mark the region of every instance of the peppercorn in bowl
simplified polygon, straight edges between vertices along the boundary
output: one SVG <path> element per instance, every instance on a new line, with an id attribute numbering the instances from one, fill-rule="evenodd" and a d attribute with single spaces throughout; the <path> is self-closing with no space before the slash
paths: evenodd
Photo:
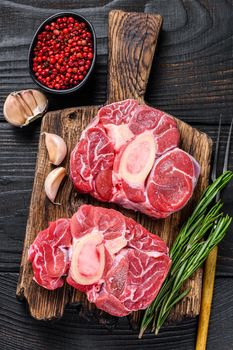
<path id="1" fill-rule="evenodd" d="M 30 74 L 35 83 L 43 90 L 50 93 L 63 94 L 75 92 L 81 88 L 88 80 L 93 70 L 96 57 L 96 37 L 94 29 L 91 23 L 82 16 L 73 12 L 61 12 L 50 17 L 42 23 L 34 35 L 29 51 L 29 68 Z"/>

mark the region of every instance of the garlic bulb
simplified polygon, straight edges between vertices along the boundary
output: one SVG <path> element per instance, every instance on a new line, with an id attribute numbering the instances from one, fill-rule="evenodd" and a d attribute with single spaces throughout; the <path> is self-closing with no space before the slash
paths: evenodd
<path id="1" fill-rule="evenodd" d="M 40 117 L 46 112 L 48 101 L 44 94 L 37 90 L 21 90 L 23 91 L 13 92 L 9 94 L 5 101 L 3 109 L 4 115 L 6 120 L 13 125 L 21 127 L 27 125 L 31 122 Z"/>
<path id="2" fill-rule="evenodd" d="M 66 174 L 66 169 L 62 167 L 58 167 L 51 171 L 46 178 L 44 183 L 45 193 L 52 203 L 61 205 L 59 204 L 61 203 L 56 203 L 54 202 L 59 188 L 62 181 Z"/>
<path id="3" fill-rule="evenodd" d="M 55 134 L 44 132 L 43 131 L 42 136 L 44 133 L 45 137 L 45 142 L 49 157 L 50 162 L 55 165 L 58 166 L 58 164 L 59 166 L 66 156 L 67 152 L 67 147 L 64 140 L 59 136 Z"/>

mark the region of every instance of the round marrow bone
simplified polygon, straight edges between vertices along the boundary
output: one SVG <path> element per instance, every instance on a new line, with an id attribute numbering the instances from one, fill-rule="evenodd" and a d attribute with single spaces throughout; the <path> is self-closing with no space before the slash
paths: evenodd
<path id="1" fill-rule="evenodd" d="M 84 236 L 77 240 L 74 244 L 70 272 L 73 279 L 76 283 L 84 285 L 90 285 L 95 283 L 99 281 L 103 274 L 104 269 L 105 265 L 105 252 L 103 243 L 103 235 L 98 231 L 94 231 Z"/>
<path id="2" fill-rule="evenodd" d="M 133 141 L 129 143 L 123 153 L 120 161 L 119 172 L 120 176 L 128 183 L 137 187 L 142 187 L 154 163 L 157 147 L 152 133 L 146 132 L 136 137 Z"/>

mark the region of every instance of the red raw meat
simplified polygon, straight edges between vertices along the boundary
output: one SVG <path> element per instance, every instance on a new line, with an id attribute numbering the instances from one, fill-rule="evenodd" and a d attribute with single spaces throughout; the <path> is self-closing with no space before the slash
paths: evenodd
<path id="1" fill-rule="evenodd" d="M 121 206 L 139 211 L 156 218 L 163 218 L 180 209 L 186 204 L 192 195 L 199 175 L 200 169 L 199 165 L 192 156 L 178 148 L 179 138 L 179 132 L 174 119 L 166 113 L 145 105 L 139 105 L 137 101 L 130 99 L 102 107 L 93 121 L 82 133 L 80 141 L 71 153 L 70 170 L 72 181 L 79 192 L 88 193 L 102 201 L 114 202 Z"/>
<path id="2" fill-rule="evenodd" d="M 71 242 L 70 223 L 68 219 L 58 219 L 57 221 L 49 223 L 49 227 L 39 233 L 31 246 L 29 250 L 29 260 L 32 264 L 34 275 L 33 279 L 39 284 L 48 289 L 52 290 L 61 287 L 64 283 L 62 276 L 67 273 L 70 264 L 69 253 Z"/>
<path id="3" fill-rule="evenodd" d="M 169 270 L 171 263 L 166 244 L 157 236 L 149 232 L 133 220 L 112 209 L 83 205 L 78 210 L 71 219 L 60 219 L 55 222 L 50 223 L 47 229 L 40 232 L 29 250 L 29 256 L 34 272 L 34 280 L 39 284 L 48 289 L 55 289 L 62 286 L 64 281 L 64 276 L 68 276 L 66 280 L 69 284 L 83 292 L 85 292 L 89 301 L 94 303 L 99 308 L 115 316 L 124 316 L 133 311 L 146 308 L 156 296 Z"/>

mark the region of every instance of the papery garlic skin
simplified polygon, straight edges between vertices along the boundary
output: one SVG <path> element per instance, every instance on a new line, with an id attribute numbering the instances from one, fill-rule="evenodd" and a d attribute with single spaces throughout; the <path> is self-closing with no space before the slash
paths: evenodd
<path id="1" fill-rule="evenodd" d="M 27 125 L 31 122 L 40 117 L 46 112 L 48 104 L 48 100 L 44 94 L 37 90 L 30 89 L 28 90 L 24 90 L 10 93 L 7 97 L 4 104 L 3 110 L 5 118 L 12 125 L 21 127 Z"/>
<path id="2" fill-rule="evenodd" d="M 14 95 L 16 99 L 17 99 L 20 106 L 20 109 L 24 111 L 23 112 L 25 116 L 26 119 L 33 114 L 31 109 L 30 107 L 24 99 L 21 94 L 16 94 Z"/>
<path id="3" fill-rule="evenodd" d="M 26 114 L 21 111 L 18 99 L 13 94 L 9 94 L 4 104 L 3 111 L 5 118 L 8 122 L 15 126 L 22 126 L 26 121 Z M 20 114 L 19 112 L 20 110 Z"/>
<path id="4" fill-rule="evenodd" d="M 45 142 L 49 157 L 49 162 L 57 166 L 60 165 L 66 156 L 67 152 L 67 147 L 65 141 L 59 136 L 55 134 L 51 133 L 43 132 L 42 135 L 44 134 L 45 136 Z"/>
<path id="5" fill-rule="evenodd" d="M 66 175 L 66 169 L 63 167 L 58 167 L 50 172 L 47 176 L 45 180 L 44 186 L 45 192 L 47 196 L 53 204 L 59 204 L 60 206 L 60 203 L 55 203 L 55 199 L 59 188 L 62 181 Z"/>
<path id="6" fill-rule="evenodd" d="M 36 101 L 37 105 L 36 109 L 34 110 L 34 114 L 36 114 L 45 113 L 43 112 L 47 109 L 48 101 L 45 95 L 39 91 L 37 90 L 33 90 L 33 95 Z"/>
<path id="7" fill-rule="evenodd" d="M 21 97 L 27 105 L 28 106 L 29 106 L 31 111 L 30 116 L 37 114 L 35 112 L 35 111 L 37 107 L 37 103 L 33 95 L 33 94 L 32 90 L 23 90 L 20 94 Z"/>

